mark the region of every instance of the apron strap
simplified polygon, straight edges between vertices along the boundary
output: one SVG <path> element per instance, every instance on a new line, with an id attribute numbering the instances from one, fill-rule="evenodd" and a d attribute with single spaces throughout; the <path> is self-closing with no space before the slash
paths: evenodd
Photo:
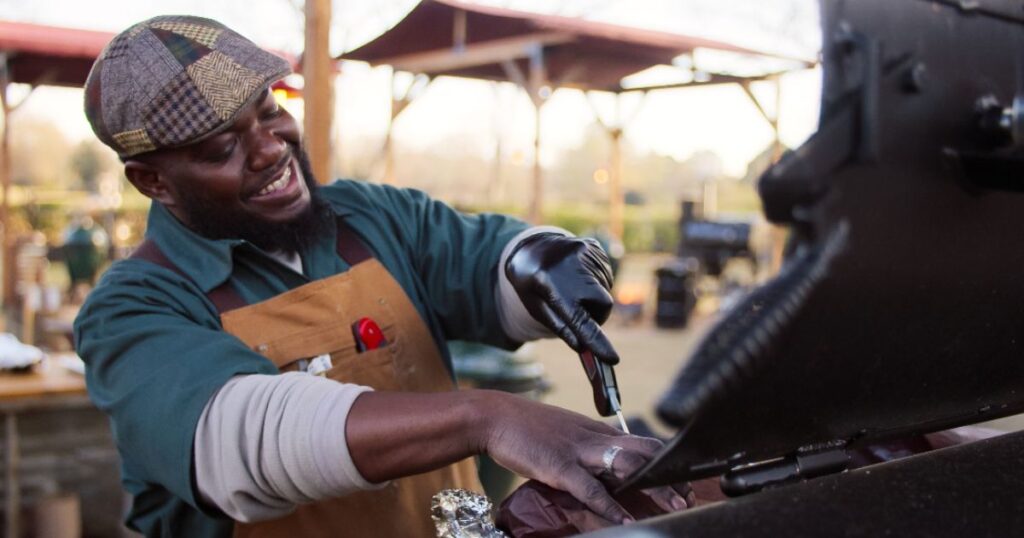
<path id="1" fill-rule="evenodd" d="M 185 273 L 164 254 L 154 241 L 147 239 L 128 257 L 132 259 L 140 259 L 152 263 L 170 270 L 187 279 L 191 280 L 189 276 Z M 226 280 L 225 282 L 208 292 L 207 297 L 214 305 L 219 314 L 246 306 L 248 304 Z"/>
<path id="2" fill-rule="evenodd" d="M 358 235 L 344 220 L 339 218 L 337 221 L 337 240 L 336 247 L 338 255 L 344 260 L 353 266 L 364 261 L 375 258 L 373 254 Z"/>
<path id="3" fill-rule="evenodd" d="M 374 258 L 373 254 L 352 228 L 339 218 L 337 222 L 337 238 L 336 247 L 338 255 L 352 266 Z M 219 314 L 249 305 L 226 280 L 207 294 L 208 299 L 213 303 Z M 147 239 L 128 257 L 132 259 L 140 259 L 168 269 L 187 279 L 191 279 L 164 254 L 154 241 Z"/>

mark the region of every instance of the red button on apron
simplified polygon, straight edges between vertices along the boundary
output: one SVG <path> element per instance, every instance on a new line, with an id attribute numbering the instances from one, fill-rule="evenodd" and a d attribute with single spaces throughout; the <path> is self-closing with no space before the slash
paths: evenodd
<path id="1" fill-rule="evenodd" d="M 386 341 L 382 331 L 376 322 L 372 318 L 364 317 L 357 321 L 353 326 L 353 331 L 357 349 L 361 352 L 376 349 L 386 344 Z"/>

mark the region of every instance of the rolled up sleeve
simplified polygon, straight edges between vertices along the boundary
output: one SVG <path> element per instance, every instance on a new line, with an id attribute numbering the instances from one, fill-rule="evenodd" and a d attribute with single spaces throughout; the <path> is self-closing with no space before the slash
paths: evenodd
<path id="1" fill-rule="evenodd" d="M 370 483 L 362 477 L 351 458 L 345 436 L 345 426 L 349 411 L 358 396 L 372 389 L 295 372 L 273 376 L 258 375 L 238 376 L 229 381 L 210 401 L 200 420 L 195 439 L 196 482 L 203 501 L 218 508 L 234 520 L 245 522 L 263 521 L 284 516 L 300 504 L 338 497 L 360 490 L 376 489 L 385 485 Z"/>

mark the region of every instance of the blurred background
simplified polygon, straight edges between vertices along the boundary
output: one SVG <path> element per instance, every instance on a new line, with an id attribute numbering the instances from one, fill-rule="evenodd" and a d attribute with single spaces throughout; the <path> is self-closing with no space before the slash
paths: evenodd
<path id="1" fill-rule="evenodd" d="M 177 13 L 212 17 L 291 60 L 297 73 L 275 86 L 275 96 L 302 124 L 319 179 L 346 178 L 418 188 L 467 212 L 496 211 L 598 238 L 612 255 L 616 271 L 616 309 L 606 328 L 624 361 L 617 371 L 626 415 L 645 418 L 656 432 L 663 433 L 651 408 L 714 315 L 778 269 L 785 233 L 763 221 L 755 186 L 759 175 L 788 149 L 800 145 L 817 127 L 820 87 L 818 10 L 814 0 L 484 0 L 469 2 L 398 0 L 223 0 L 99 0 L 0 0 L 0 92 L 3 96 L 0 213 L 3 226 L 2 261 L 3 339 L 0 349 L 0 407 L 5 417 L 3 494 L 6 535 L 118 535 L 122 499 L 106 421 L 88 402 L 69 327 L 85 295 L 108 264 L 128 254 L 143 238 L 149 202 L 127 183 L 115 154 L 94 138 L 83 114 L 81 85 L 91 62 L 114 33 L 154 15 Z M 451 343 L 462 383 L 518 392 L 596 417 L 588 386 L 574 354 L 558 341 L 543 341 L 512 353 L 461 343 Z M 509 477 L 497 477 L 492 496 L 500 496 Z"/>

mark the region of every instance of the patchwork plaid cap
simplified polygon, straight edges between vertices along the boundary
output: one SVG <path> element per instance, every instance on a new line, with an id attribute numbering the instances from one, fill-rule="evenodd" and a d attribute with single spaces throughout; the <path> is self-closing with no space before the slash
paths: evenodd
<path id="1" fill-rule="evenodd" d="M 231 124 L 240 111 L 260 97 L 271 84 L 292 72 L 288 61 L 265 50 L 218 22 L 194 16 L 159 16 L 137 24 L 117 35 L 107 46 L 94 63 L 85 85 L 85 113 L 97 137 L 124 158 L 159 149 L 183 146 L 198 142 L 219 132 Z"/>

